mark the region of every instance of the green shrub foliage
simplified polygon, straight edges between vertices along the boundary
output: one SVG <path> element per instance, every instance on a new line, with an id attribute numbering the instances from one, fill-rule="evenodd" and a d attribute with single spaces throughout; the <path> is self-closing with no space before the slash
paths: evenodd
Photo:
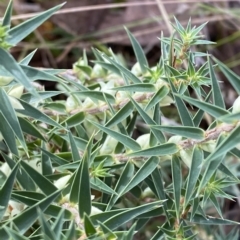
<path id="1" fill-rule="evenodd" d="M 142 234 L 144 239 L 203 239 L 207 239 L 209 225 L 215 230 L 211 232 L 211 239 L 236 239 L 237 233 L 234 228 L 226 237 L 224 225 L 235 225 L 239 223 L 226 219 L 222 210 L 225 199 L 233 200 L 236 195 L 237 171 L 240 154 L 239 148 L 240 138 L 240 97 L 236 100 L 231 108 L 226 109 L 219 82 L 215 72 L 216 68 L 224 74 L 238 94 L 240 93 L 240 78 L 222 63 L 207 53 L 198 52 L 198 45 L 213 44 L 202 39 L 201 31 L 206 24 L 193 28 L 190 20 L 185 29 L 175 18 L 174 27 L 175 31 L 170 38 L 160 36 L 161 54 L 158 64 L 150 68 L 143 50 L 133 35 L 126 29 L 137 60 L 135 65 L 130 70 L 121 58 L 110 50 L 103 52 L 92 48 L 95 60 L 89 61 L 85 53 L 73 66 L 72 70 L 64 71 L 57 69 L 39 69 L 28 66 L 35 52 L 31 53 L 19 62 L 12 57 L 9 50 L 17 44 L 62 6 L 57 6 L 15 27 L 11 27 L 12 2 L 10 2 L 2 21 L 0 30 L 0 147 L 2 158 L 0 170 L 0 233 L 1 239 L 123 239 L 133 239 L 135 234 Z M 46 91 L 36 80 L 56 81 L 58 91 Z M 52 97 L 64 93 L 66 100 L 53 101 Z M 201 128 L 204 119 L 208 120 L 209 125 L 208 129 Z M 199 58 L 204 59 L 204 64 L 197 64 Z"/>

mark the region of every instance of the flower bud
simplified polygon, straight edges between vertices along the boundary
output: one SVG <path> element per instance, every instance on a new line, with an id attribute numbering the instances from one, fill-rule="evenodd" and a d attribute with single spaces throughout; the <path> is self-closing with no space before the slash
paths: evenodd
<path id="1" fill-rule="evenodd" d="M 0 86 L 5 86 L 9 84 L 9 83 L 13 81 L 14 77 L 8 76 L 0 76 Z"/>
<path id="2" fill-rule="evenodd" d="M 232 108 L 232 113 L 235 113 L 240 112 L 240 95 L 234 102 Z"/>
<path id="3" fill-rule="evenodd" d="M 193 149 L 185 149 L 187 150 L 182 149 L 181 151 L 180 149 L 180 156 L 182 160 L 187 166 L 189 169 L 191 166 L 193 152 Z"/>
<path id="4" fill-rule="evenodd" d="M 24 87 L 20 85 L 17 85 L 12 88 L 11 89 L 8 93 L 8 95 L 18 99 L 20 99 L 23 93 Z"/>
<path id="5" fill-rule="evenodd" d="M 16 98 L 9 96 L 8 97 L 9 99 L 13 108 L 16 109 L 24 109 L 22 105 Z"/>

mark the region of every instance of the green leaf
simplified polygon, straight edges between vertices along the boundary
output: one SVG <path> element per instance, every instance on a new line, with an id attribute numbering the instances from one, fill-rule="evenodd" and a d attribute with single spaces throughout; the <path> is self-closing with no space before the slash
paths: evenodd
<path id="1" fill-rule="evenodd" d="M 218 66 L 222 72 L 231 84 L 238 94 L 239 96 L 240 94 L 240 77 L 235 73 L 231 70 L 224 64 L 215 58 L 213 58 L 214 60 L 218 65 Z"/>
<path id="2" fill-rule="evenodd" d="M 90 91 L 75 91 L 71 93 L 77 95 L 84 97 L 89 97 L 90 99 L 104 101 L 105 103 L 105 98 L 106 97 L 111 104 L 115 103 L 115 99 L 111 94 L 104 92 L 105 93 L 98 91 L 94 91 L 88 90 Z M 105 96 L 104 98 L 104 94 Z"/>
<path id="3" fill-rule="evenodd" d="M 37 94 L 36 90 L 31 84 L 28 78 L 20 66 L 10 54 L 10 53 L 5 50 L 2 48 L 0 48 L 0 65 L 2 65 L 12 76 L 32 94 L 37 96 Z"/>
<path id="4" fill-rule="evenodd" d="M 23 236 L 16 231 L 8 227 L 4 226 L 4 228 L 7 233 L 11 239 L 18 240 L 29 240 L 29 238 Z"/>
<path id="5" fill-rule="evenodd" d="M 226 153 L 232 149 L 238 144 L 239 144 L 240 140 L 240 125 L 238 126 L 236 126 L 234 130 L 216 147 L 215 151 L 210 154 L 206 159 L 205 162 L 210 162 L 208 161 L 214 160 L 214 159 L 226 154 Z"/>
<path id="6" fill-rule="evenodd" d="M 0 199 L 0 220 L 2 220 L 4 216 L 5 212 L 8 207 L 9 199 L 10 201 L 11 194 L 15 180 L 16 175 L 18 170 L 19 164 L 16 164 L 12 170 L 10 174 L 4 183 L 1 189 L 0 190 L 0 194 L 1 198 Z"/>
<path id="7" fill-rule="evenodd" d="M 91 211 L 91 198 L 90 179 L 88 165 L 89 160 L 90 156 L 86 153 L 88 152 L 86 151 L 80 165 L 81 169 L 80 176 L 79 193 L 78 200 L 78 204 L 79 214 L 81 218 L 83 218 L 85 213 L 89 215 L 90 215 Z"/>
<path id="8" fill-rule="evenodd" d="M 44 217 L 43 213 L 38 209 L 38 216 L 39 216 L 38 218 L 40 222 L 41 226 L 41 230 L 44 237 L 44 239 L 48 240 L 55 239 L 56 239 L 56 237 L 53 231 L 50 227 L 49 222 L 48 224 Z"/>
<path id="9" fill-rule="evenodd" d="M 121 174 L 118 180 L 114 189 L 114 191 L 118 194 L 120 194 L 128 183 L 132 179 L 134 171 L 134 166 L 132 162 L 130 161 L 128 161 L 121 173 Z M 110 210 L 117 200 L 118 199 L 118 195 L 112 195 L 110 200 L 109 200 L 108 204 L 106 208 L 106 210 Z"/>
<path id="10" fill-rule="evenodd" d="M 143 74 L 144 73 L 147 71 L 148 66 L 148 62 L 147 60 L 144 52 L 138 41 L 136 39 L 126 27 L 125 28 L 125 29 L 131 42 L 132 46 L 134 50 L 135 55 L 140 66 Z"/>
<path id="11" fill-rule="evenodd" d="M 46 115 L 34 107 L 27 103 L 21 100 L 19 100 L 24 109 L 16 109 L 16 111 L 24 115 L 34 118 L 34 119 L 39 121 L 44 122 L 52 126 L 62 129 L 63 127 Z"/>
<path id="12" fill-rule="evenodd" d="M 175 205 L 175 209 L 178 220 L 180 219 L 180 205 L 181 195 L 182 177 L 181 166 L 180 159 L 175 155 L 173 155 L 172 162 L 172 169 L 173 187 L 174 199 Z"/>
<path id="13" fill-rule="evenodd" d="M 21 164 L 24 169 L 36 184 L 46 196 L 47 196 L 58 190 L 50 181 L 33 168 L 29 165 L 23 161 L 22 160 Z"/>
<path id="14" fill-rule="evenodd" d="M 101 227 L 102 231 L 103 232 L 106 239 L 109 239 L 114 240 L 118 239 L 117 235 L 110 229 L 104 224 L 102 222 L 98 221 L 99 226 Z"/>
<path id="15" fill-rule="evenodd" d="M 10 0 L 9 2 L 3 18 L 2 21 L 2 26 L 6 26 L 6 27 L 10 28 L 11 23 L 11 19 L 13 6 L 13 0 Z"/>
<path id="16" fill-rule="evenodd" d="M 150 148 L 135 152 L 128 154 L 127 155 L 127 156 L 132 157 L 136 157 L 140 156 L 140 157 L 160 156 L 171 155 L 179 151 L 179 150 L 176 144 L 172 143 L 167 143 L 165 144 L 164 144 Z"/>
<path id="17" fill-rule="evenodd" d="M 81 159 L 78 148 L 77 147 L 76 143 L 70 130 L 69 129 L 68 133 L 70 145 L 72 154 L 72 158 L 74 162 L 77 161 L 79 161 Z"/>
<path id="18" fill-rule="evenodd" d="M 56 237 L 54 238 L 57 239 L 61 239 L 61 234 L 62 226 L 64 222 L 64 211 L 66 210 L 62 209 L 54 223 L 54 225 L 52 227 L 54 233 Z"/>
<path id="19" fill-rule="evenodd" d="M 188 176 L 186 190 L 184 202 L 184 205 L 186 208 L 193 194 L 196 183 L 199 177 L 204 156 L 203 155 L 203 151 L 196 146 L 195 147 L 193 151 L 193 154 L 191 163 L 191 167 L 190 167 Z"/>
<path id="20" fill-rule="evenodd" d="M 208 215 L 205 219 L 202 215 L 196 214 L 191 220 L 192 223 L 195 223 L 203 225 L 219 225 L 217 226 L 222 225 L 239 225 L 239 223 L 237 222 L 225 219 L 217 218 L 209 216 Z M 188 219 L 187 221 L 189 221 Z"/>
<path id="21" fill-rule="evenodd" d="M 43 153 L 45 152 L 41 152 L 41 163 L 42 173 L 44 176 L 49 175 L 51 175 L 53 173 L 52 164 L 52 163 L 49 157 L 45 154 Z M 44 142 L 42 142 L 42 148 L 46 150 L 46 147 Z"/>
<path id="22" fill-rule="evenodd" d="M 181 96 L 184 100 L 186 97 L 185 98 L 181 95 L 176 94 L 177 92 L 177 91 L 175 87 L 171 81 L 170 79 L 169 82 L 171 86 L 172 91 L 174 95 L 174 100 L 175 98 L 176 105 L 179 115 L 181 119 L 182 124 L 185 126 L 194 126 L 193 121 L 187 108 L 183 101 L 181 100 Z"/>
<path id="23" fill-rule="evenodd" d="M 36 48 L 35 50 L 34 50 L 30 53 L 18 63 L 22 64 L 20 65 L 24 65 L 27 66 L 29 64 L 37 50 Z"/>
<path id="24" fill-rule="evenodd" d="M 14 27 L 8 32 L 10 36 L 7 40 L 9 44 L 15 45 L 31 33 L 44 22 L 55 12 L 62 7 L 65 3 L 63 3 L 48 10 L 40 14 L 35 17 L 28 20 Z"/>
<path id="25" fill-rule="evenodd" d="M 169 88 L 165 86 L 162 86 L 154 95 L 148 103 L 146 107 L 145 106 L 145 111 L 148 111 L 149 110 L 157 104 L 161 102 L 161 101 L 169 92 Z"/>
<path id="26" fill-rule="evenodd" d="M 136 84 L 132 84 L 127 86 L 123 86 L 112 88 L 112 90 L 121 91 L 138 92 L 155 92 L 156 90 L 154 85 L 149 83 L 138 83 Z"/>
<path id="27" fill-rule="evenodd" d="M 63 122 L 60 124 L 65 123 L 66 123 L 69 128 L 76 126 L 83 122 L 83 121 L 85 117 L 85 116 L 84 112 L 79 112 L 69 117 Z"/>
<path id="28" fill-rule="evenodd" d="M 222 96 L 220 87 L 218 82 L 213 68 L 211 62 L 209 58 L 209 55 L 208 58 L 208 64 L 210 76 L 212 83 L 213 97 L 214 105 L 215 105 L 221 108 L 225 109 L 225 104 Z"/>
<path id="29" fill-rule="evenodd" d="M 127 210 L 123 212 L 117 214 L 110 218 L 104 222 L 105 225 L 112 230 L 113 230 L 126 223 L 134 219 L 138 216 L 153 209 L 157 209 L 157 208 L 162 206 L 162 201 L 157 201 L 155 202 L 146 204 L 133 208 Z"/>
<path id="30" fill-rule="evenodd" d="M 181 95 L 175 94 L 177 96 L 185 100 L 189 103 L 205 111 L 211 115 L 216 118 L 218 118 L 224 115 L 229 114 L 229 112 L 228 111 L 217 106 L 215 106 L 209 103 L 200 101 L 192 98 Z"/>
<path id="31" fill-rule="evenodd" d="M 146 178 L 155 170 L 159 163 L 159 159 L 156 157 L 152 157 L 145 161 L 145 162 L 137 172 L 132 178 L 126 186 L 118 195 L 119 197 L 126 193 L 139 184 Z"/>
<path id="32" fill-rule="evenodd" d="M 52 153 L 48 151 L 43 148 L 41 148 L 41 151 L 47 156 L 54 162 L 61 166 L 62 165 L 68 164 L 69 162 L 62 158 L 57 156 L 57 155 Z"/>
<path id="33" fill-rule="evenodd" d="M 136 109 L 145 122 L 149 125 L 156 125 L 156 122 L 151 118 L 149 116 L 146 112 L 146 111 L 143 110 L 135 100 L 131 98 L 131 101 L 134 105 Z M 164 143 L 165 142 L 165 138 L 161 131 L 153 129 L 152 130 L 152 131 L 157 140 L 161 143 Z"/>
<path id="34" fill-rule="evenodd" d="M 97 232 L 91 220 L 86 213 L 85 215 L 84 213 L 84 227 L 86 235 L 89 237 L 92 235 L 96 234 Z"/>
<path id="35" fill-rule="evenodd" d="M 30 81 L 41 80 L 45 80 L 57 82 L 61 82 L 62 80 L 62 79 L 57 77 L 52 74 L 49 73 L 44 70 L 40 70 L 29 66 L 24 65 L 20 65 L 22 69 Z"/>
<path id="36" fill-rule="evenodd" d="M 21 96 L 21 100 L 30 104 L 38 102 L 41 99 L 42 100 L 53 97 L 54 96 L 61 94 L 63 92 L 57 91 L 45 91 L 47 92 L 43 91 L 45 92 L 38 92 L 38 95 L 40 96 L 37 97 L 29 93 L 26 93 Z"/>
<path id="37" fill-rule="evenodd" d="M 112 64 L 119 69 L 120 73 L 123 74 L 134 83 L 141 83 L 140 79 L 134 75 L 131 71 L 119 64 L 109 57 L 108 58 L 105 54 L 103 57 Z"/>
<path id="38" fill-rule="evenodd" d="M 20 184 L 24 190 L 25 189 L 31 191 L 35 191 L 36 189 L 34 182 L 32 180 L 24 169 L 21 169 L 21 171 L 18 171 L 17 175 L 17 179 Z M 9 157 L 9 156 L 2 152 L 1 151 L 2 156 L 12 170 L 15 166 L 16 164 L 16 162 Z"/>
<path id="39" fill-rule="evenodd" d="M 31 122 L 23 118 L 19 117 L 18 116 L 18 120 L 20 124 L 22 131 L 28 134 L 40 139 L 44 141 L 46 141 L 45 139 L 40 132 Z"/>
<path id="40" fill-rule="evenodd" d="M 18 150 L 16 142 L 14 133 L 11 127 L 7 121 L 4 117 L 2 113 L 0 111 L 0 123 L 1 121 L 0 127 L 0 131 L 4 139 L 4 140 L 10 151 L 11 152 L 17 156 L 18 156 Z"/>
<path id="41" fill-rule="evenodd" d="M 132 113 L 134 108 L 132 103 L 130 102 L 129 102 L 121 108 L 106 124 L 105 127 L 110 127 L 118 124 L 122 122 Z"/>
<path id="42" fill-rule="evenodd" d="M 161 170 L 157 168 L 152 172 L 151 177 L 153 182 L 156 190 L 157 196 L 160 199 L 158 200 L 163 200 L 167 199 L 164 189 L 164 187 L 162 175 L 160 171 Z M 167 202 L 164 201 L 163 204 L 164 211 L 166 215 L 167 218 L 169 218 L 168 213 L 168 209 Z"/>
<path id="43" fill-rule="evenodd" d="M 0 89 L 0 110 L 5 119 L 8 123 L 19 140 L 25 151 L 27 152 L 27 148 L 23 134 L 17 117 L 13 108 L 5 91 L 1 88 Z M 0 55 L 1 57 L 1 53 Z"/>
<path id="44" fill-rule="evenodd" d="M 53 193 L 49 196 L 40 201 L 39 201 L 34 205 L 12 219 L 11 221 L 16 227 L 19 231 L 20 234 L 24 234 L 33 224 L 37 219 L 38 217 L 38 213 L 37 209 L 40 209 L 44 212 L 47 207 L 51 204 L 60 193 L 61 192 L 60 190 L 58 191 Z M 0 228 L 0 234 L 2 239 L 7 239 L 7 235 L 8 237 L 6 230 L 2 228 Z"/>
<path id="45" fill-rule="evenodd" d="M 104 132 L 114 138 L 120 142 L 125 146 L 131 149 L 136 151 L 140 149 L 141 149 L 140 145 L 134 140 L 128 136 L 114 131 L 97 123 L 93 122 L 89 120 L 89 122 L 90 122 Z"/>
<path id="46" fill-rule="evenodd" d="M 112 194 L 116 194 L 112 188 L 110 187 L 101 180 L 99 178 L 95 177 L 90 179 L 91 187 L 92 188 L 101 192 L 112 195 Z"/>
<path id="47" fill-rule="evenodd" d="M 189 138 L 201 140 L 204 139 L 205 135 L 205 132 L 201 129 L 196 127 L 178 126 L 163 126 L 156 125 L 152 126 L 149 127 L 157 129 L 176 135 L 179 135 L 184 137 Z"/>
<path id="48" fill-rule="evenodd" d="M 45 195 L 44 195 L 40 193 L 24 191 L 14 191 L 12 194 L 11 198 L 16 201 L 20 202 L 28 206 L 32 206 L 45 198 Z M 60 213 L 64 210 L 64 217 L 63 215 L 64 220 L 68 220 L 68 221 L 72 219 L 72 214 L 69 210 L 65 209 L 64 209 L 60 206 L 55 205 L 51 205 L 45 210 L 45 214 L 46 214 L 54 218 L 57 218 Z"/>

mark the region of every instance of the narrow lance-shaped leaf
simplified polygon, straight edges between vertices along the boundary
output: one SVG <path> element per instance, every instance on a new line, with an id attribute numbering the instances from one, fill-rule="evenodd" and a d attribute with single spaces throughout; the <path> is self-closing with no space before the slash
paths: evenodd
<path id="1" fill-rule="evenodd" d="M 8 43 L 15 45 L 18 43 L 32 32 L 44 22 L 55 12 L 62 7 L 65 3 L 63 3 L 48 10 L 40 14 L 35 17 L 28 20 L 14 27 L 8 32 L 10 36 L 8 40 L 7 38 Z"/>
<path id="2" fill-rule="evenodd" d="M 205 111 L 211 115 L 216 118 L 218 118 L 224 115 L 229 114 L 229 111 L 228 111 L 217 106 L 215 106 L 209 103 L 200 101 L 189 97 L 183 96 L 178 94 L 174 94 L 177 96 L 185 100 L 189 103 Z"/>
<path id="3" fill-rule="evenodd" d="M 224 109 L 225 109 L 225 104 L 222 96 L 220 87 L 214 71 L 213 67 L 211 63 L 211 61 L 208 55 L 208 62 L 210 77 L 212 82 L 212 86 L 213 94 L 214 105 L 218 106 Z"/>
<path id="4" fill-rule="evenodd" d="M 156 157 L 151 157 L 150 159 L 146 160 L 146 161 L 132 178 L 130 181 L 123 190 L 119 193 L 119 197 L 126 193 L 139 184 L 153 172 L 157 166 L 159 162 L 159 159 Z"/>
<path id="5" fill-rule="evenodd" d="M 178 220 L 180 219 L 180 205 L 181 195 L 182 177 L 181 166 L 180 159 L 175 155 L 173 155 L 172 162 L 172 169 L 173 187 L 174 199 L 175 205 L 175 209 Z"/>
<path id="6" fill-rule="evenodd" d="M 114 131 L 97 123 L 90 121 L 88 122 L 90 122 L 94 125 L 98 127 L 101 130 L 117 140 L 127 147 L 131 149 L 136 151 L 141 149 L 140 145 L 134 140 L 128 136 Z"/>
<path id="7" fill-rule="evenodd" d="M 86 213 L 85 215 L 84 213 L 84 227 L 86 235 L 89 237 L 97 233 L 97 232 L 91 220 Z"/>
<path id="8" fill-rule="evenodd" d="M 45 239 L 56 239 L 56 237 L 53 231 L 50 227 L 50 226 L 45 219 L 44 215 L 39 209 L 37 210 L 38 214 L 38 218 L 40 222 L 41 226 L 42 233 Z"/>
<path id="9" fill-rule="evenodd" d="M 114 191 L 118 194 L 122 191 L 132 178 L 134 171 L 134 166 L 132 162 L 130 161 L 128 161 L 123 170 L 119 178 L 117 183 L 116 184 Z M 117 201 L 118 197 L 117 195 L 112 195 L 110 200 L 109 200 L 108 204 L 106 208 L 106 210 L 110 210 L 115 203 Z"/>
<path id="10" fill-rule="evenodd" d="M 2 26 L 6 26 L 6 27 L 10 28 L 11 23 L 11 19 L 13 6 L 13 0 L 10 0 L 9 2 L 2 21 Z"/>
<path id="11" fill-rule="evenodd" d="M 33 87 L 28 78 L 20 66 L 10 54 L 10 53 L 5 50 L 2 48 L 0 48 L 0 65 L 1 65 L 10 73 L 11 73 L 14 78 L 30 92 L 35 95 L 37 96 L 38 95 L 35 88 Z"/>
<path id="12" fill-rule="evenodd" d="M 42 173 L 44 176 L 49 175 L 51 175 L 53 173 L 52 164 L 51 159 L 50 161 L 49 155 L 48 157 L 45 153 L 44 155 L 44 152 L 41 152 L 41 163 Z M 42 140 L 42 148 L 46 150 L 46 147 L 44 142 Z"/>
<path id="13" fill-rule="evenodd" d="M 11 127 L 7 121 L 4 117 L 2 113 L 0 111 L 0 131 L 5 142 L 9 149 L 11 153 L 16 154 L 14 155 L 18 156 L 18 150 L 16 142 L 15 135 Z"/>
<path id="14" fill-rule="evenodd" d="M 133 103 L 136 109 L 145 122 L 150 125 L 156 125 L 156 122 L 151 118 L 149 116 L 139 105 L 133 98 L 130 98 L 132 103 Z M 164 143 L 165 142 L 165 138 L 161 131 L 153 129 L 152 131 L 157 140 L 161 143 Z"/>
<path id="15" fill-rule="evenodd" d="M 169 88 L 165 86 L 162 86 L 155 94 L 148 103 L 146 107 L 145 106 L 145 111 L 148 111 L 149 110 L 157 104 L 162 102 L 161 101 L 169 92 Z"/>
<path id="16" fill-rule="evenodd" d="M 56 188 L 50 181 L 37 171 L 25 162 L 23 161 L 22 160 L 21 164 L 24 169 L 32 179 L 45 195 L 47 195 L 47 196 L 51 194 L 57 190 L 57 186 Z"/>
<path id="17" fill-rule="evenodd" d="M 40 209 L 44 212 L 49 205 L 53 203 L 56 197 L 60 194 L 60 190 L 58 191 L 53 193 L 49 196 L 40 201 L 39 201 L 34 205 L 12 219 L 11 220 L 11 221 L 16 227 L 19 231 L 19 233 L 24 234 L 32 225 L 37 219 L 38 218 L 38 214 L 37 209 Z M 0 234 L 2 239 L 7 239 L 7 235 L 8 236 L 6 232 L 2 227 L 0 230 Z"/>
<path id="18" fill-rule="evenodd" d="M 19 140 L 25 151 L 27 152 L 27 148 L 23 134 L 17 117 L 13 108 L 9 100 L 8 96 L 5 91 L 1 88 L 0 91 L 0 110 L 2 113 L 5 119 L 11 127 L 13 131 Z M 1 57 L 1 52 L 0 55 Z"/>
<path id="19" fill-rule="evenodd" d="M 8 206 L 9 201 L 11 196 L 12 191 L 15 180 L 16 175 L 18 170 L 19 164 L 16 164 L 14 168 L 12 170 L 10 174 L 4 183 L 1 189 L 0 190 L 0 197 L 1 195 L 0 202 L 0 219 L 1 221 L 3 217 L 6 210 Z"/>
<path id="20" fill-rule="evenodd" d="M 138 92 L 155 92 L 156 90 L 154 85 L 149 83 L 138 83 L 136 84 L 132 84 L 127 86 L 123 86 L 112 88 L 112 90 L 121 91 Z"/>
<path id="21" fill-rule="evenodd" d="M 77 147 L 76 143 L 70 130 L 68 132 L 69 140 L 71 148 L 72 155 L 73 161 L 77 161 L 81 159 L 80 156 L 79 151 Z"/>
<path id="22" fill-rule="evenodd" d="M 126 223 L 134 219 L 138 216 L 155 208 L 161 207 L 162 201 L 157 201 L 155 202 L 146 204 L 136 207 L 129 209 L 110 218 L 106 221 L 104 223 L 107 227 L 113 230 Z"/>
<path id="23" fill-rule="evenodd" d="M 89 157 L 87 153 L 86 155 L 87 150 L 81 163 L 81 171 L 80 178 L 79 191 L 78 202 L 79 214 L 81 218 L 83 218 L 85 213 L 89 215 L 90 215 L 91 211 L 91 197 L 90 180 L 88 164 L 90 156 Z"/>
<path id="24" fill-rule="evenodd" d="M 176 144 L 172 143 L 168 143 L 164 144 L 150 148 L 139 151 L 138 151 L 128 154 L 129 157 L 140 157 L 160 156 L 171 155 L 175 153 L 179 150 Z"/>
<path id="25" fill-rule="evenodd" d="M 203 151 L 196 146 L 194 149 L 191 164 L 191 168 L 190 166 L 187 182 L 186 192 L 185 195 L 184 204 L 185 208 L 187 206 L 192 195 L 194 191 L 194 188 L 195 186 L 201 171 L 201 167 L 203 159 Z"/>
<path id="26" fill-rule="evenodd" d="M 174 94 L 174 98 L 176 102 L 176 106 L 180 117 L 183 125 L 186 126 L 194 126 L 192 119 L 188 110 L 186 106 L 179 96 L 175 93 L 177 93 L 177 91 L 175 87 L 171 81 L 170 79 L 169 82 L 171 86 L 172 91 Z"/>
<path id="27" fill-rule="evenodd" d="M 240 77 L 235 73 L 231 70 L 224 64 L 215 58 L 214 57 L 214 61 L 218 64 L 218 66 L 222 72 L 231 84 L 238 94 L 239 96 L 240 94 Z"/>
<path id="28" fill-rule="evenodd" d="M 128 102 L 124 107 L 119 110 L 111 119 L 107 122 L 105 126 L 108 127 L 109 127 L 119 124 L 117 123 L 121 123 L 124 120 L 132 113 L 134 108 L 132 103 L 130 102 Z"/>
<path id="29" fill-rule="evenodd" d="M 21 100 L 19 100 L 24 109 L 16 109 L 16 111 L 24 115 L 34 118 L 36 120 L 38 120 L 46 123 L 52 126 L 54 126 L 60 128 L 64 128 L 55 121 L 40 111 L 29 104 Z"/>
<path id="30" fill-rule="evenodd" d="M 132 46 L 134 50 L 135 55 L 140 66 L 143 74 L 144 73 L 145 73 L 147 69 L 148 65 L 148 63 L 144 52 L 138 41 L 136 39 L 126 27 L 125 28 L 125 29 L 131 42 Z"/>
<path id="31" fill-rule="evenodd" d="M 154 125 L 156 126 L 151 126 L 149 127 L 153 128 L 168 132 L 175 135 L 179 135 L 184 137 L 189 138 L 201 140 L 204 139 L 205 135 L 204 133 L 206 133 L 201 129 L 196 127 L 178 126 L 162 126 Z"/>
<path id="32" fill-rule="evenodd" d="M 22 66 L 23 65 L 27 66 L 29 64 L 37 50 L 36 48 L 35 50 L 34 50 L 31 52 L 24 58 L 19 62 Z"/>

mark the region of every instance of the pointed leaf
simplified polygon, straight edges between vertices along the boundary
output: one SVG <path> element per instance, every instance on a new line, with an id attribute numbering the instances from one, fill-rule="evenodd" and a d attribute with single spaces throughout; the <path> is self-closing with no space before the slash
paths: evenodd
<path id="1" fill-rule="evenodd" d="M 150 148 L 143 150 L 135 152 L 128 154 L 129 157 L 135 157 L 140 156 L 144 157 L 151 156 L 160 156 L 171 155 L 179 151 L 179 150 L 176 144 L 172 143 L 167 143 L 165 144 L 164 144 Z"/>
<path id="2" fill-rule="evenodd" d="M 12 10 L 13 6 L 13 0 L 10 0 L 9 2 L 3 18 L 2 21 L 2 26 L 5 26 L 10 27 L 11 23 Z"/>
<path id="3" fill-rule="evenodd" d="M 16 175 L 18 170 L 19 164 L 16 164 L 12 170 L 10 174 L 4 183 L 1 189 L 0 190 L 0 197 L 1 195 L 0 202 L 0 219 L 1 221 L 3 217 L 7 208 L 8 208 L 8 204 L 11 196 L 11 194 L 15 180 Z"/>
<path id="4" fill-rule="evenodd" d="M 48 10 L 40 14 L 35 17 L 28 20 L 22 23 L 11 29 L 10 29 L 9 33 L 10 37 L 9 36 L 8 42 L 13 45 L 15 45 L 18 43 L 32 32 L 44 22 L 55 12 L 62 7 L 65 3 L 63 3 Z"/>
<path id="5" fill-rule="evenodd" d="M 98 127 L 101 130 L 117 140 L 127 147 L 131 149 L 136 151 L 141 149 L 140 145 L 134 140 L 128 136 L 122 134 L 114 131 L 97 123 L 90 121 L 88 122 L 90 122 L 94 125 Z"/>
<path id="6" fill-rule="evenodd" d="M 199 177 L 201 171 L 201 167 L 203 160 L 203 151 L 196 146 L 194 149 L 191 164 L 191 166 L 189 170 L 189 174 L 188 176 L 186 190 L 184 202 L 184 203 L 185 208 L 188 204 L 193 194 L 196 183 Z"/>
<path id="7" fill-rule="evenodd" d="M 127 86 L 123 86 L 112 88 L 112 90 L 121 91 L 138 92 L 155 92 L 156 90 L 154 85 L 149 83 L 140 83 L 136 84 L 132 84 Z"/>
<path id="8" fill-rule="evenodd" d="M 211 115 L 216 118 L 223 117 L 221 116 L 225 115 L 230 113 L 226 110 L 219 107 L 213 105 L 209 103 L 200 101 L 192 98 L 176 94 L 179 97 L 185 100 L 189 103 L 205 111 Z"/>
<path id="9" fill-rule="evenodd" d="M 74 161 L 79 161 L 81 159 L 78 148 L 77 147 L 76 143 L 70 130 L 69 129 L 68 133 L 70 144 L 72 155 L 73 162 Z"/>
<path id="10" fill-rule="evenodd" d="M 50 195 L 51 194 L 57 190 L 58 190 L 51 182 L 37 171 L 29 165 L 23 161 L 22 160 L 21 164 L 24 169 L 36 184 L 46 196 Z"/>
<path id="11" fill-rule="evenodd" d="M 205 132 L 201 129 L 196 127 L 178 126 L 164 126 L 154 125 L 149 127 L 153 128 L 168 132 L 175 135 L 179 135 L 184 137 L 189 138 L 201 140 L 204 139 L 205 135 Z"/>
<path id="12" fill-rule="evenodd" d="M 144 52 L 142 48 L 139 43 L 129 30 L 125 27 L 125 29 L 131 42 L 132 46 L 134 50 L 135 55 L 140 66 L 143 74 L 144 73 L 145 73 L 147 69 L 148 65 L 148 63 Z"/>
<path id="13" fill-rule="evenodd" d="M 181 196 L 182 178 L 181 166 L 180 159 L 175 155 L 173 155 L 172 162 L 172 169 L 173 187 L 174 199 L 175 205 L 175 209 L 178 220 L 180 219 L 180 204 Z"/>
<path id="14" fill-rule="evenodd" d="M 158 165 L 159 163 L 159 159 L 156 157 L 151 157 L 150 159 L 146 160 L 146 161 L 138 171 L 132 178 L 130 181 L 123 190 L 119 193 L 119 197 L 126 193 L 139 184 L 153 172 Z"/>
<path id="15" fill-rule="evenodd" d="M 92 235 L 96 234 L 97 232 L 91 220 L 86 213 L 85 215 L 84 213 L 84 227 L 86 235 L 89 237 Z"/>
<path id="16" fill-rule="evenodd" d="M 119 213 L 114 216 L 110 218 L 106 221 L 104 223 L 107 227 L 113 230 L 126 223 L 134 219 L 141 214 L 142 214 L 156 208 L 161 207 L 162 201 L 157 201 L 155 202 L 146 204 L 133 208 L 127 210 L 123 212 Z"/>
<path id="17" fill-rule="evenodd" d="M 222 96 L 220 87 L 217 79 L 213 68 L 210 60 L 208 56 L 208 64 L 210 76 L 212 83 L 213 97 L 214 105 L 215 105 L 221 108 L 225 109 L 225 104 Z"/>
<path id="18" fill-rule="evenodd" d="M 11 55 L 7 51 L 2 48 L 0 48 L 0 65 L 1 65 L 10 73 L 11 73 L 14 78 L 22 85 L 31 93 L 34 95 L 37 95 L 36 89 L 32 86 L 28 78 L 20 66 Z"/>
<path id="19" fill-rule="evenodd" d="M 2 113 L 5 119 L 11 127 L 13 131 L 19 140 L 25 151 L 27 151 L 27 147 L 25 141 L 20 125 L 17 117 L 13 108 L 5 91 L 1 88 L 0 91 L 0 110 Z M 1 57 L 1 52 L 0 55 Z"/>

